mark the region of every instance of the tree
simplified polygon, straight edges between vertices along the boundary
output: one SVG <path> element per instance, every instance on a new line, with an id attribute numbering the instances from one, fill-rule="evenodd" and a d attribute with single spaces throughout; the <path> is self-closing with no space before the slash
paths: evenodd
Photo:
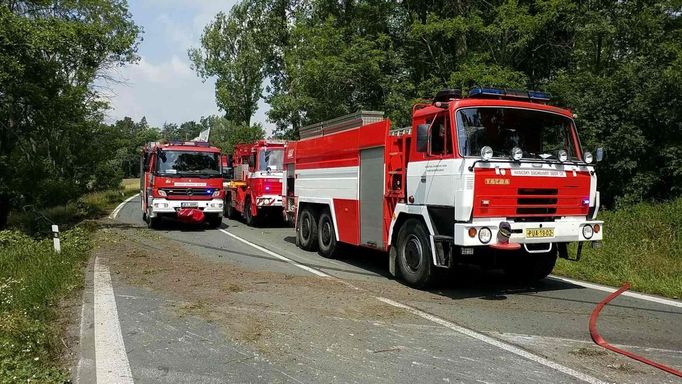
<path id="1" fill-rule="evenodd" d="M 212 144 L 220 148 L 223 153 L 230 154 L 233 152 L 235 145 L 243 143 L 251 143 L 257 140 L 264 138 L 264 131 L 261 125 L 257 124 L 249 126 L 237 124 L 228 120 L 223 117 L 215 116 L 210 116 L 201 120 L 201 124 L 211 128 L 210 140 Z"/>
<path id="2" fill-rule="evenodd" d="M 134 61 L 140 29 L 132 22 L 125 0 L 94 0 L 83 2 L 0 0 L 0 228 L 5 226 L 10 204 L 29 203 L 57 203 L 96 186 L 95 171 L 99 160 L 107 157 L 95 157 L 97 136 L 101 127 L 102 109 L 107 106 L 99 100 L 91 85 L 102 69 Z"/>
<path id="3" fill-rule="evenodd" d="M 258 35 L 263 32 L 257 20 L 262 13 L 256 2 L 244 1 L 234 6 L 228 15 L 221 12 L 217 14 L 215 18 L 204 30 L 201 40 L 202 49 L 193 48 L 188 51 L 189 58 L 193 64 L 193 68 L 202 78 L 217 77 L 216 84 L 216 99 L 218 107 L 225 112 L 226 118 L 238 124 L 248 126 L 257 108 L 257 104 L 262 96 L 264 75 L 264 62 L 266 54 L 262 52 L 258 43 Z"/>

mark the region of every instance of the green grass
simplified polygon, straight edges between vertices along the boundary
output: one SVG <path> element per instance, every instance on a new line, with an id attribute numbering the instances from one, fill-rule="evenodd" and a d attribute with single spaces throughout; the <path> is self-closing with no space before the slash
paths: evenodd
<path id="1" fill-rule="evenodd" d="M 64 383 L 69 379 L 68 370 L 64 369 L 61 358 L 64 347 L 60 339 L 61 330 L 58 324 L 59 313 L 55 308 L 60 299 L 83 284 L 83 266 L 88 257 L 89 250 L 91 246 L 90 233 L 78 227 L 62 234 L 62 253 L 58 254 L 53 253 L 51 240 L 36 240 L 17 231 L 0 231 L 0 383 L 36 382 L 41 383 Z"/>
<path id="2" fill-rule="evenodd" d="M 675 298 L 682 298 L 682 198 L 672 202 L 655 204 L 644 203 L 610 212 L 601 213 L 599 218 L 605 221 L 604 228 L 604 247 L 599 249 L 583 248 L 583 258 L 578 262 L 559 260 L 553 273 L 612 286 L 619 286 L 625 282 L 629 282 L 633 290 Z"/>

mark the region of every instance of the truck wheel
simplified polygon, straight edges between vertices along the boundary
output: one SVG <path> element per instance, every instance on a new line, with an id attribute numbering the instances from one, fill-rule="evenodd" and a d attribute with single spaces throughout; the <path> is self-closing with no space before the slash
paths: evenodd
<path id="1" fill-rule="evenodd" d="M 431 249 L 428 233 L 421 221 L 417 219 L 411 218 L 406 221 L 400 229 L 397 240 L 398 248 L 398 263 L 403 279 L 411 286 L 417 288 L 425 288 L 432 281 L 432 272 Z"/>
<path id="2" fill-rule="evenodd" d="M 215 228 L 219 228 L 222 224 L 222 218 L 219 214 L 208 218 L 207 222 L 208 222 L 209 227 L 215 229 Z"/>
<path id="3" fill-rule="evenodd" d="M 147 227 L 150 229 L 159 229 L 161 220 L 161 218 L 157 217 L 152 217 L 148 212 L 146 215 L 146 219 Z"/>
<path id="4" fill-rule="evenodd" d="M 299 246 L 303 249 L 309 251 L 315 251 L 318 245 L 318 227 L 315 216 L 310 208 L 307 207 L 303 208 L 298 217 L 297 231 L 297 238 Z"/>
<path id="5" fill-rule="evenodd" d="M 230 219 L 237 219 L 237 212 L 232 205 L 232 201 L 231 196 L 230 194 L 226 194 L 225 203 L 225 216 L 229 218 Z"/>
<path id="6" fill-rule="evenodd" d="M 529 253 L 523 250 L 516 255 L 511 257 L 504 267 L 505 273 L 513 279 L 524 282 L 534 282 L 545 278 L 551 273 L 555 265 L 557 258 L 557 248 L 555 244 L 548 253 Z"/>
<path id="7" fill-rule="evenodd" d="M 244 210 L 243 215 L 247 225 L 253 227 L 257 225 L 257 218 L 252 215 L 251 206 L 251 202 L 250 198 L 247 198 L 244 206 Z"/>
<path id="8" fill-rule="evenodd" d="M 335 258 L 338 256 L 339 246 L 336 238 L 333 221 L 330 213 L 325 210 L 320 216 L 319 220 L 318 235 L 318 253 L 325 258 Z"/>

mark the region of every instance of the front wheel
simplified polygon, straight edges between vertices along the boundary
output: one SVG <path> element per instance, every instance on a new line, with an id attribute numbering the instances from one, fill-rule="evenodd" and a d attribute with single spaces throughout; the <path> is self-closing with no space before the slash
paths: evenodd
<path id="1" fill-rule="evenodd" d="M 216 215 L 213 217 L 211 217 L 207 219 L 207 220 L 209 227 L 214 229 L 219 228 L 222 224 L 222 218 L 220 215 Z"/>
<path id="2" fill-rule="evenodd" d="M 309 207 L 303 208 L 298 216 L 298 221 L 296 230 L 298 245 L 303 249 L 309 251 L 315 251 L 318 245 L 318 225 L 313 212 Z"/>
<path id="3" fill-rule="evenodd" d="M 159 229 L 161 220 L 161 218 L 157 216 L 158 217 L 152 217 L 150 213 L 149 212 L 144 216 L 146 216 L 146 220 L 147 226 L 149 229 Z"/>
<path id="4" fill-rule="evenodd" d="M 225 216 L 230 219 L 237 219 L 237 212 L 232 205 L 232 201 L 230 193 L 226 193 L 225 202 Z"/>
<path id="5" fill-rule="evenodd" d="M 257 219 L 252 213 L 251 202 L 250 198 L 247 198 L 247 199 L 244 206 L 244 211 L 243 215 L 247 225 L 253 227 L 257 225 Z"/>
<path id="6" fill-rule="evenodd" d="M 411 218 L 406 221 L 400 229 L 397 237 L 398 253 L 398 263 L 402 277 L 411 286 L 417 288 L 424 288 L 432 282 L 433 275 L 432 271 L 431 250 L 428 233 L 421 221 L 417 219 Z"/>
<path id="7" fill-rule="evenodd" d="M 520 251 L 516 257 L 511 257 L 507 262 L 504 268 L 505 273 L 513 279 L 525 282 L 534 282 L 545 278 L 551 273 L 555 265 L 557 258 L 557 249 L 556 245 L 552 245 L 551 251 L 544 253 L 530 253 L 524 250 Z"/>

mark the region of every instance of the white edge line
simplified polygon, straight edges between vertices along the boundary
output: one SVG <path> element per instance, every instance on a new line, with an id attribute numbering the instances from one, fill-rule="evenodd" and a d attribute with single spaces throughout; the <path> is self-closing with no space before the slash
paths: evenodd
<path id="1" fill-rule="evenodd" d="M 622 294 L 622 295 L 656 303 L 675 307 L 682 308 L 682 302 L 677 301 L 635 292 L 627 291 Z M 550 279 L 561 281 L 588 288 L 605 292 L 612 293 L 619 289 L 615 288 L 568 278 L 551 275 Z"/>
<path id="2" fill-rule="evenodd" d="M 384 303 L 407 311 L 413 314 L 457 332 L 473 338 L 477 340 L 499 348 L 568 375 L 585 382 L 592 384 L 606 384 L 603 381 L 584 373 L 569 368 L 545 358 L 509 344 L 460 326 L 438 317 L 386 298 L 375 296 L 376 299 Z M 276 258 L 287 262 L 297 267 L 321 277 L 325 277 L 334 278 L 332 276 L 313 268 L 303 265 L 235 235 L 223 229 L 218 230 L 239 241 L 263 252 Z"/>
<path id="3" fill-rule="evenodd" d="M 123 339 L 119 321 L 115 297 L 108 267 L 100 262 L 96 256 L 94 271 L 94 310 L 95 364 L 96 380 L 97 384 L 134 384 L 131 369 Z"/>
<path id="4" fill-rule="evenodd" d="M 77 384 L 81 384 L 81 375 L 83 363 L 84 356 L 83 355 L 83 343 L 85 331 L 85 307 L 86 303 L 87 287 L 84 287 L 82 298 L 81 315 L 80 324 L 79 355 L 79 359 L 77 364 L 75 382 Z"/>
<path id="5" fill-rule="evenodd" d="M 407 311 L 415 315 L 477 340 L 504 350 L 534 362 L 540 364 L 568 375 L 585 382 L 593 384 L 600 384 L 605 383 L 600 380 L 587 374 L 572 369 L 507 343 L 498 340 L 467 328 L 465 328 L 433 315 L 427 313 L 412 307 L 405 305 L 383 297 L 376 297 L 376 299 L 384 303 Z"/>
<path id="6" fill-rule="evenodd" d="M 313 274 L 317 276 L 322 277 L 331 278 L 332 276 L 328 274 L 318 270 L 299 263 L 295 261 L 280 255 L 267 249 L 235 235 L 223 229 L 218 229 L 223 233 L 239 241 L 263 252 L 280 260 L 285 261 L 297 267 Z"/>
<path id="7" fill-rule="evenodd" d="M 112 212 L 109 216 L 110 219 L 116 219 L 117 216 L 122 208 L 129 202 L 140 195 L 140 193 L 136 193 L 136 194 L 130 197 L 118 205 Z"/>

